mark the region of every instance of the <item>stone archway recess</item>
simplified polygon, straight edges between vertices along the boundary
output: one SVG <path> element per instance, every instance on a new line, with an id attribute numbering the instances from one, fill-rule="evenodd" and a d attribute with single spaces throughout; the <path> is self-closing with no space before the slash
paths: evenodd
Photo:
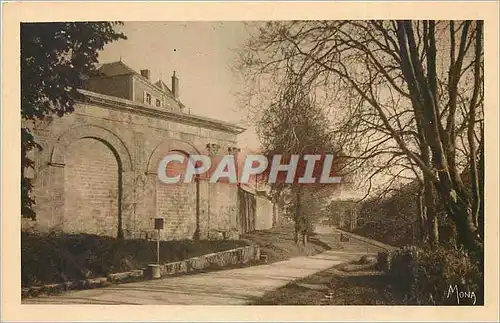
<path id="1" fill-rule="evenodd" d="M 107 146 L 116 159 L 117 165 L 117 194 L 116 198 L 117 212 L 117 231 L 116 235 L 119 239 L 124 237 L 123 228 L 123 219 L 128 219 L 129 215 L 123 212 L 123 181 L 128 179 L 133 171 L 131 157 L 128 150 L 122 140 L 115 134 L 107 129 L 93 125 L 84 125 L 69 129 L 59 137 L 51 153 L 49 165 L 53 166 L 54 189 L 57 196 L 61 196 L 63 201 L 65 200 L 66 193 L 65 180 L 66 154 L 71 145 L 82 139 L 93 139 Z M 60 203 L 57 208 L 59 212 L 64 218 L 71 215 L 65 214 L 65 202 Z"/>
<path id="2" fill-rule="evenodd" d="M 147 192 L 145 197 L 150 199 L 149 204 L 155 206 L 150 210 L 155 217 L 159 216 L 162 217 L 166 214 L 159 213 L 168 213 L 168 216 L 177 217 L 173 219 L 167 219 L 164 232 L 164 238 L 171 238 L 167 235 L 174 232 L 166 232 L 169 230 L 168 225 L 177 228 L 188 225 L 189 217 L 194 214 L 195 225 L 194 232 L 187 230 L 184 235 L 174 235 L 173 238 L 188 238 L 199 239 L 200 235 L 200 184 L 198 176 L 195 179 L 195 183 L 189 184 L 168 184 L 160 183 L 158 179 L 158 166 L 161 160 L 169 153 L 178 152 L 188 157 L 191 155 L 200 154 L 199 150 L 189 143 L 181 140 L 169 138 L 160 143 L 153 151 L 148 160 L 146 176 L 147 176 Z M 189 207 L 190 202 L 195 204 L 193 210 Z M 171 221 L 178 221 L 177 226 L 171 223 Z M 174 198 L 172 195 L 179 194 Z"/>
<path id="3" fill-rule="evenodd" d="M 60 165 L 64 166 L 65 162 L 65 149 L 72 143 L 79 139 L 86 138 L 93 138 L 101 141 L 107 143 L 117 155 L 121 163 L 123 171 L 127 172 L 132 170 L 132 160 L 129 151 L 121 139 L 115 134 L 109 130 L 99 126 L 91 125 L 84 125 L 69 129 L 59 136 L 51 154 L 50 163 L 55 166 Z"/>

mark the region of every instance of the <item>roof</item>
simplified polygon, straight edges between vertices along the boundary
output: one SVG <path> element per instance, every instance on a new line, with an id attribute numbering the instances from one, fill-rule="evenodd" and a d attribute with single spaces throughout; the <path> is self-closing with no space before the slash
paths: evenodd
<path id="1" fill-rule="evenodd" d="M 172 92 L 168 86 L 161 80 L 160 80 L 153 84 L 156 85 L 158 87 L 173 99 L 175 99 L 175 98 Z"/>
<path id="2" fill-rule="evenodd" d="M 154 84 L 159 87 L 161 89 L 165 91 L 167 90 L 170 91 L 170 90 L 166 84 L 161 80 L 158 81 Z"/>
<path id="3" fill-rule="evenodd" d="M 148 106 L 143 103 L 138 102 L 116 97 L 81 89 L 77 90 L 84 95 L 89 101 L 113 108 L 150 116 L 164 118 L 181 122 L 205 127 L 209 127 L 236 134 L 241 133 L 247 129 L 235 124 L 214 119 L 190 114 L 166 110 L 162 111 Z"/>
<path id="4" fill-rule="evenodd" d="M 131 74 L 139 76 L 153 86 L 162 91 L 171 99 L 182 108 L 185 108 L 185 106 L 180 100 L 176 99 L 170 88 L 161 80 L 160 80 L 155 83 L 152 82 L 133 69 L 128 66 L 120 60 L 118 61 L 107 63 L 102 64 L 98 67 L 97 71 L 103 75 L 108 77 L 112 76 L 125 75 L 131 75 Z M 192 118 L 197 119 L 202 122 L 216 123 L 220 125 L 225 125 L 225 127 L 234 128 L 233 130 L 240 133 L 247 129 L 242 127 L 234 125 L 234 124 L 199 116 L 195 116 L 188 113 Z M 92 91 L 83 91 L 90 95 L 91 92 Z M 93 93 L 94 96 L 97 93 Z"/>
<path id="5" fill-rule="evenodd" d="M 103 74 L 106 76 L 113 76 L 122 75 L 133 74 L 137 74 L 137 72 L 123 63 L 122 61 L 118 61 L 116 62 L 106 63 L 101 65 L 97 70 L 98 72 Z"/>
<path id="6" fill-rule="evenodd" d="M 185 106 L 179 101 L 175 98 L 170 88 L 161 80 L 154 83 L 144 77 L 139 73 L 131 68 L 121 61 L 117 61 L 115 62 L 105 63 L 100 66 L 97 71 L 105 76 L 109 76 L 128 75 L 133 74 L 138 76 L 148 82 L 155 87 L 156 87 L 162 91 L 179 104 L 183 107 Z"/>

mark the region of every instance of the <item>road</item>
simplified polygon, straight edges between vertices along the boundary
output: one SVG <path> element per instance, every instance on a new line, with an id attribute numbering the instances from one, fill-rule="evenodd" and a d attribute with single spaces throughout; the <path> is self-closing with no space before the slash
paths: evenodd
<path id="1" fill-rule="evenodd" d="M 365 245 L 359 245 L 361 242 L 351 242 L 342 250 L 330 250 L 314 256 L 298 257 L 270 264 L 177 277 L 170 277 L 162 279 L 123 284 L 104 288 L 66 292 L 58 295 L 24 299 L 22 304 L 97 304 L 110 305 L 115 304 L 136 305 L 243 305 L 248 304 L 268 291 L 274 290 L 294 280 L 308 276 L 341 263 L 355 259 L 359 259 L 367 250 L 371 253 L 377 251 L 373 249 L 368 250 Z M 330 230 L 315 230 L 326 240 L 333 239 L 334 234 L 326 232 Z"/>

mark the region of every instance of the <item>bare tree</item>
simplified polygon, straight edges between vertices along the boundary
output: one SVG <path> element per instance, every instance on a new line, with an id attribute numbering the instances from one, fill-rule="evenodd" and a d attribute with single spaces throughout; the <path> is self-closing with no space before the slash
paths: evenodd
<path id="1" fill-rule="evenodd" d="M 419 180 L 422 187 L 422 218 L 426 225 L 430 242 L 439 240 L 437 218 L 433 209 L 433 190 L 437 193 L 449 216 L 456 225 L 459 243 L 471 251 L 482 251 L 482 235 L 478 229 L 481 207 L 481 182 L 478 164 L 478 144 L 482 141 L 483 89 L 483 25 L 481 21 L 289 21 L 266 23 L 246 45 L 241 56 L 240 67 L 249 83 L 251 103 L 260 103 L 255 98 L 259 88 L 267 87 L 265 92 L 270 98 L 280 92 L 269 90 L 270 84 L 284 84 L 292 74 L 295 80 L 315 93 L 323 107 L 330 109 L 338 121 L 333 124 L 335 138 L 352 162 L 349 167 L 354 171 L 372 172 L 367 178 L 368 186 L 376 175 L 390 175 L 387 184 L 389 188 L 398 180 Z M 471 186 L 466 186 L 462 179 L 464 172 L 470 172 Z"/>
<path id="2" fill-rule="evenodd" d="M 301 157 L 293 183 L 287 183 L 283 180 L 279 180 L 270 186 L 275 199 L 286 192 L 290 195 L 288 203 L 293 205 L 295 210 L 294 220 L 295 224 L 295 239 L 297 243 L 301 234 L 303 244 L 306 245 L 311 225 L 310 212 L 304 212 L 303 205 L 305 201 L 308 206 L 308 211 L 310 211 L 311 191 L 326 190 L 326 185 L 299 184 L 297 179 L 303 175 L 305 163 L 300 163 L 305 155 L 312 154 L 332 153 L 337 150 L 333 145 L 332 134 L 329 130 L 328 120 L 325 116 L 324 111 L 316 106 L 313 99 L 308 92 L 300 83 L 296 82 L 293 75 L 289 75 L 290 82 L 283 83 L 277 100 L 262 111 L 262 115 L 257 124 L 257 130 L 262 146 L 262 153 L 270 157 L 277 155 L 282 155 L 285 161 L 293 155 L 297 155 Z M 269 171 L 264 175 L 269 177 Z"/>

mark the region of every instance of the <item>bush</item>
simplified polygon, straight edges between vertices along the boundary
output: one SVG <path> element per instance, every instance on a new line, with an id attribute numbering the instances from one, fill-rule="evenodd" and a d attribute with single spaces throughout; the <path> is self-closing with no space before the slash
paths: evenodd
<path id="1" fill-rule="evenodd" d="M 389 253 L 381 253 L 378 257 L 378 263 L 379 267 L 386 270 L 391 279 L 395 283 L 397 291 L 401 293 L 408 303 L 412 304 L 427 305 L 459 305 L 473 304 L 478 305 L 483 304 L 483 292 L 482 283 L 483 275 L 477 262 L 463 250 L 438 247 L 434 249 L 424 248 L 418 248 L 414 246 L 405 246 Z"/>
<path id="2" fill-rule="evenodd" d="M 389 269 L 389 253 L 387 252 L 379 252 L 377 255 L 377 269 L 387 272 Z"/>

